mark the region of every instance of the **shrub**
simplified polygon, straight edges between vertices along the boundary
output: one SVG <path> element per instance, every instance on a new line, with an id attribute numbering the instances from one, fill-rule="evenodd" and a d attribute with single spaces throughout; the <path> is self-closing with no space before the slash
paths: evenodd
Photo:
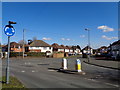
<path id="1" fill-rule="evenodd" d="M 23 54 L 23 52 L 10 52 L 10 57 L 15 57 L 24 55 Z"/>

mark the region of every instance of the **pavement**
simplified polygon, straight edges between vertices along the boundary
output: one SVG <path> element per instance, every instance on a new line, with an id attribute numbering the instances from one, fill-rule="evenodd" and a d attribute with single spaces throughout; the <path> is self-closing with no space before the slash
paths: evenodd
<path id="1" fill-rule="evenodd" d="M 97 60 L 94 58 L 90 58 L 89 62 L 88 59 L 86 59 L 82 62 L 86 62 L 85 63 L 97 66 L 107 68 L 120 70 L 120 61 L 108 60 Z"/>

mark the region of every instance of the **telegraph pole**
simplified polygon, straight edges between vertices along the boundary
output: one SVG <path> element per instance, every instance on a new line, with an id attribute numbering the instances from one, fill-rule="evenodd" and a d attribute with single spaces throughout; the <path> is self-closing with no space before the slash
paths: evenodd
<path id="1" fill-rule="evenodd" d="M 24 54 L 25 50 L 24 45 L 24 33 L 25 29 L 23 29 L 23 60 L 24 58 Z"/>

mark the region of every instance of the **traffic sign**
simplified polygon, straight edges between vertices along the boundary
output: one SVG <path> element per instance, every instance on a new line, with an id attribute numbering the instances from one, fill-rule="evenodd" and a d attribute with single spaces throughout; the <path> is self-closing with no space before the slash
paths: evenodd
<path id="1" fill-rule="evenodd" d="M 6 73 L 6 84 L 9 84 L 9 71 L 10 73 L 9 68 L 9 61 L 10 47 L 10 36 L 13 36 L 15 34 L 15 30 L 11 24 L 16 24 L 16 22 L 9 21 L 9 23 L 8 21 L 9 25 L 6 25 L 4 29 L 4 33 L 8 36 L 8 49 L 7 60 Z"/>
<path id="2" fill-rule="evenodd" d="M 4 31 L 4 33 L 8 36 L 13 36 L 15 33 L 15 29 L 11 26 L 5 26 Z"/>

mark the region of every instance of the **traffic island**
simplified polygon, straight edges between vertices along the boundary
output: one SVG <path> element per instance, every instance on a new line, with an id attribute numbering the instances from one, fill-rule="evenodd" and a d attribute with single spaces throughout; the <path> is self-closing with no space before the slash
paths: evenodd
<path id="1" fill-rule="evenodd" d="M 65 58 L 63 58 L 62 61 L 62 66 L 61 64 L 62 68 L 61 68 L 57 71 L 60 72 L 71 74 L 78 74 L 85 75 L 86 73 L 82 71 L 82 67 L 81 62 L 79 59 L 76 59 L 75 64 L 75 70 L 69 70 L 68 67 L 68 60 Z"/>
<path id="2" fill-rule="evenodd" d="M 2 78 L 1 84 L 2 82 L 2 90 L 7 89 L 11 88 L 9 89 L 16 88 L 17 89 L 18 88 L 23 89 L 27 89 L 25 87 L 16 77 L 10 76 L 10 80 L 9 84 L 6 84 L 5 78 L 6 79 L 4 75 Z"/>
<path id="3" fill-rule="evenodd" d="M 74 74 L 83 75 L 87 74 L 83 71 L 79 72 L 76 70 L 70 70 L 66 69 L 68 70 L 60 69 L 59 68 L 58 72 L 61 72 L 69 74 Z"/>

